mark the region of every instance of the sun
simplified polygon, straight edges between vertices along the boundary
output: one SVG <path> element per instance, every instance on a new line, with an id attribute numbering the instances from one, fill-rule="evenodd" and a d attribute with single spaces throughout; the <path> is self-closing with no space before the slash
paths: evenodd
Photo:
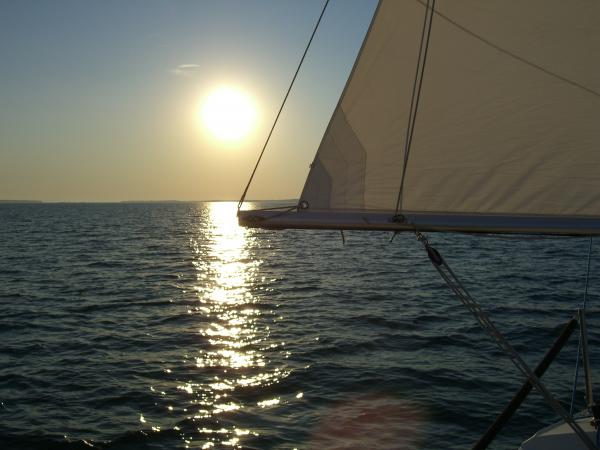
<path id="1" fill-rule="evenodd" d="M 248 135 L 255 128 L 257 112 L 255 105 L 249 96 L 242 91 L 236 88 L 228 86 L 223 86 L 213 90 L 205 99 L 201 107 L 201 121 L 205 128 L 216 138 L 221 141 L 232 142 L 239 141 Z"/>

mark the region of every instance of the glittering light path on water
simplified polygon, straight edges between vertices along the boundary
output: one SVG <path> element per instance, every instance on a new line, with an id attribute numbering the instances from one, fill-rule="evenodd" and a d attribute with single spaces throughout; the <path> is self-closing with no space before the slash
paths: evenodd
<path id="1" fill-rule="evenodd" d="M 255 304 L 257 300 L 250 291 L 249 287 L 257 275 L 260 260 L 249 258 L 248 249 L 251 238 L 248 231 L 238 226 L 235 220 L 235 203 L 213 203 L 204 212 L 209 215 L 210 226 L 199 230 L 203 234 L 190 240 L 196 255 L 195 264 L 198 282 L 194 287 L 200 304 L 192 313 L 203 317 L 198 332 L 201 346 L 194 358 L 199 374 L 197 382 L 193 380 L 177 387 L 190 397 L 192 417 L 198 424 L 211 423 L 217 426 L 209 427 L 200 424 L 197 444 L 206 449 L 216 446 L 239 447 L 245 436 L 257 434 L 254 430 L 225 425 L 220 424 L 220 418 L 247 408 L 272 406 L 279 404 L 279 397 L 262 397 L 260 388 L 274 383 L 287 375 L 286 370 L 277 367 L 270 368 L 265 350 L 274 351 L 283 343 L 270 343 L 268 326 L 259 322 L 261 311 Z M 251 404 L 244 403 L 242 391 L 252 391 L 256 400 Z M 202 419 L 214 419 L 208 422 Z"/>

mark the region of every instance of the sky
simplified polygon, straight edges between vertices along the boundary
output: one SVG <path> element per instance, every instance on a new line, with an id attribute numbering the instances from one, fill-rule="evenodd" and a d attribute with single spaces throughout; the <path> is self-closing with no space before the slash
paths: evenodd
<path id="1" fill-rule="evenodd" d="M 0 199 L 58 201 L 199 200 L 239 200 L 324 3 L 320 0 L 96 0 L 17 0 L 0 2 Z M 250 190 L 247 199 L 297 198 L 323 133 L 345 83 L 376 6 L 376 0 L 331 0 Z M 202 123 L 200 109 L 206 98 L 219 86 L 231 86 L 245 93 L 256 107 L 256 124 L 245 138 L 235 142 L 223 142 L 211 135 Z"/>

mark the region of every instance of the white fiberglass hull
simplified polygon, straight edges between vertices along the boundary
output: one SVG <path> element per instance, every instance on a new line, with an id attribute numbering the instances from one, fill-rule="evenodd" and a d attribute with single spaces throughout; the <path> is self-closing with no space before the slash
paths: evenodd
<path id="1" fill-rule="evenodd" d="M 587 450 L 587 448 L 569 426 L 563 422 L 559 422 L 543 429 L 521 444 L 520 450 Z M 586 417 L 575 420 L 578 424 L 588 435 L 593 442 L 596 442 L 596 429 L 591 425 L 592 417 Z"/>

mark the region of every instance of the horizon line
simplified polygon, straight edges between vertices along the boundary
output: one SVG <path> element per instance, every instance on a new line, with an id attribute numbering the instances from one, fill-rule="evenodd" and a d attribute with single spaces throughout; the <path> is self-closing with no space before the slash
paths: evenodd
<path id="1" fill-rule="evenodd" d="M 225 202 L 239 202 L 239 199 L 232 200 L 226 199 L 193 200 L 178 200 L 174 199 L 164 200 L 34 200 L 20 199 L 16 200 L 8 199 L 0 199 L 0 204 L 87 204 L 85 203 L 94 204 L 120 204 L 124 203 L 129 204 L 158 203 L 202 203 Z M 255 199 L 245 200 L 244 203 L 251 202 L 264 202 L 287 201 L 298 201 L 298 199 L 291 199 Z"/>

